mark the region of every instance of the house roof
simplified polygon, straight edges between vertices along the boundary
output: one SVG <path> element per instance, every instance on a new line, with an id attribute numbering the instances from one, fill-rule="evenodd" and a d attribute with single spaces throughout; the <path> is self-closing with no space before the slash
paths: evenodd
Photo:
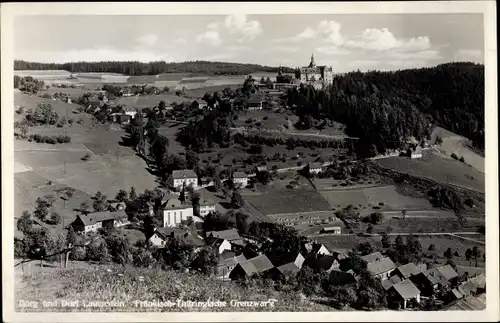
<path id="1" fill-rule="evenodd" d="M 181 236 L 186 233 L 185 232 L 185 231 L 179 228 L 173 227 L 160 227 L 155 229 L 155 233 L 156 233 L 163 239 L 165 239 L 173 235 L 176 236 Z"/>
<path id="2" fill-rule="evenodd" d="M 316 265 L 318 269 L 322 269 L 327 270 L 331 269 L 334 265 L 338 264 L 336 257 L 329 255 L 322 255 L 317 258 L 315 264 Z"/>
<path id="3" fill-rule="evenodd" d="M 222 244 L 224 241 L 228 241 L 226 239 L 220 238 L 215 238 L 211 244 L 212 247 L 219 248 Z"/>
<path id="4" fill-rule="evenodd" d="M 454 279 L 452 278 L 458 277 L 458 273 L 449 265 L 446 265 L 442 266 L 437 268 L 437 269 L 440 274 L 447 280 Z"/>
<path id="5" fill-rule="evenodd" d="M 415 275 L 421 272 L 419 268 L 413 263 L 409 263 L 398 267 L 397 269 L 405 279 L 411 277 L 409 276 Z"/>
<path id="6" fill-rule="evenodd" d="M 190 178 L 197 178 L 197 176 L 194 170 L 174 170 L 172 173 L 172 177 L 175 179 Z"/>
<path id="7" fill-rule="evenodd" d="M 440 274 L 437 268 L 431 268 L 423 273 L 423 274 L 429 281 L 432 285 L 440 284 L 444 286 L 446 286 L 450 284 L 450 282 Z"/>
<path id="8" fill-rule="evenodd" d="M 209 199 L 205 200 L 200 201 L 200 206 L 214 206 L 216 203 L 213 201 Z"/>
<path id="9" fill-rule="evenodd" d="M 403 299 L 407 300 L 412 298 L 416 298 L 420 293 L 420 290 L 408 279 L 405 280 L 400 282 L 393 285 L 392 287 Z"/>
<path id="10" fill-rule="evenodd" d="M 462 298 L 464 296 L 457 288 L 453 288 L 455 289 L 452 289 L 451 293 L 458 299 Z"/>
<path id="11" fill-rule="evenodd" d="M 270 260 L 269 261 L 268 257 L 262 254 L 258 256 L 250 259 L 249 260 L 255 267 L 258 271 L 260 273 L 264 272 L 274 267 Z"/>
<path id="12" fill-rule="evenodd" d="M 267 171 L 267 166 L 257 166 L 256 169 L 257 167 L 257 171 L 261 172 L 263 171 Z"/>
<path id="13" fill-rule="evenodd" d="M 195 247 L 203 247 L 205 244 L 202 238 L 195 232 L 188 232 L 184 237 L 184 241 L 188 244 L 189 244 Z"/>
<path id="14" fill-rule="evenodd" d="M 486 294 L 484 293 L 474 297 L 472 296 L 461 299 L 455 303 L 451 306 L 445 309 L 445 310 L 450 311 L 472 311 L 470 310 L 479 311 L 484 310 L 486 307 Z"/>
<path id="15" fill-rule="evenodd" d="M 234 172 L 233 174 L 233 178 L 248 178 L 248 175 L 246 173 L 242 172 Z"/>
<path id="16" fill-rule="evenodd" d="M 278 267 L 277 266 L 278 271 L 284 275 L 287 275 L 296 273 L 300 271 L 300 269 L 296 266 L 294 262 L 291 262 L 287 263 Z"/>
<path id="17" fill-rule="evenodd" d="M 236 229 L 231 229 L 219 231 L 211 231 L 206 233 L 207 238 L 210 237 L 225 239 L 231 242 L 235 240 L 241 240 L 241 238 L 239 234 Z"/>
<path id="18" fill-rule="evenodd" d="M 361 256 L 361 260 L 362 259 L 368 263 L 376 261 L 377 259 L 381 259 L 385 257 L 378 251 L 364 256 Z"/>
<path id="19" fill-rule="evenodd" d="M 236 256 L 236 253 L 232 251 L 226 250 L 224 250 L 220 255 L 221 257 L 225 259 L 232 258 Z"/>
<path id="20" fill-rule="evenodd" d="M 384 258 L 377 260 L 379 261 L 368 262 L 367 265 L 367 270 L 373 275 L 375 275 L 383 273 L 392 270 L 396 268 L 396 266 L 390 258 L 386 257 Z"/>
<path id="21" fill-rule="evenodd" d="M 462 293 L 467 295 L 471 293 L 471 292 L 475 293 L 476 292 L 478 288 L 485 288 L 486 284 L 485 274 L 481 274 L 468 280 L 460 285 L 457 289 Z"/>
<path id="22" fill-rule="evenodd" d="M 162 208 L 167 210 L 180 209 L 188 208 L 189 206 L 188 205 L 184 205 L 179 199 L 175 198 L 170 198 L 162 203 Z"/>
<path id="23" fill-rule="evenodd" d="M 98 212 L 87 214 L 82 214 L 77 216 L 81 219 L 81 220 L 85 226 L 92 225 L 96 224 L 96 223 L 108 220 L 116 220 L 123 219 L 128 217 L 124 210 L 118 210 L 120 211 L 112 212 L 108 211 Z"/>
<path id="24" fill-rule="evenodd" d="M 381 283 L 382 286 L 386 291 L 390 289 L 393 285 L 393 283 L 389 280 L 383 280 Z"/>
<path id="25" fill-rule="evenodd" d="M 246 260 L 244 261 L 243 261 L 238 264 L 248 276 L 251 276 L 258 273 L 259 271 L 251 261 L 252 260 Z"/>
<path id="26" fill-rule="evenodd" d="M 299 257 L 303 260 L 305 260 L 301 253 L 297 252 L 292 253 L 288 252 L 289 253 L 266 253 L 266 255 L 275 266 L 281 266 L 287 263 L 295 263 L 295 262 Z"/>

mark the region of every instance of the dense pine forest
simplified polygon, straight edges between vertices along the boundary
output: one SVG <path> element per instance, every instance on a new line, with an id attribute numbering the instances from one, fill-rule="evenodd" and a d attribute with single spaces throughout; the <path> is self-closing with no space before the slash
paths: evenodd
<path id="1" fill-rule="evenodd" d="M 17 59 L 14 63 L 14 70 L 66 70 L 73 73 L 103 72 L 104 73 L 120 73 L 133 76 L 140 75 L 155 75 L 163 73 L 196 73 L 214 75 L 243 75 L 253 73 L 257 71 L 268 72 L 278 72 L 278 67 L 263 66 L 256 64 L 247 64 L 220 62 L 198 61 L 192 61 L 176 63 L 169 63 L 162 61 L 144 63 L 136 61 L 121 61 L 85 62 L 73 62 L 61 64 L 28 62 Z M 293 72 L 293 70 L 285 68 L 285 72 Z"/>
<path id="2" fill-rule="evenodd" d="M 377 152 L 382 153 L 387 149 L 402 147 L 404 137 L 413 136 L 418 140 L 429 137 L 433 125 L 438 125 L 471 139 L 476 148 L 484 150 L 484 66 L 471 63 L 449 63 L 430 68 L 412 69 L 390 72 L 352 72 L 335 78 L 332 86 L 326 90 L 316 90 L 309 86 L 302 86 L 298 89 L 290 89 L 287 96 L 287 104 L 293 107 L 307 129 L 313 119 L 330 118 L 345 124 L 348 135 L 360 138 L 357 148 L 360 155 L 372 155 Z"/>

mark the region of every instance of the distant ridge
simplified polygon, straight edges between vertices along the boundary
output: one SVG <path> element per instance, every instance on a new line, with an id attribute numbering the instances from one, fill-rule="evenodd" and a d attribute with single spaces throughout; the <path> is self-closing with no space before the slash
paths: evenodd
<path id="1" fill-rule="evenodd" d="M 156 75 L 164 73 L 198 73 L 214 75 L 238 75 L 255 73 L 256 71 L 269 72 L 278 72 L 279 67 L 266 66 L 255 64 L 247 64 L 226 62 L 210 61 L 190 61 L 174 63 L 168 63 L 164 61 L 160 61 L 145 63 L 137 61 L 115 61 L 85 62 L 51 63 L 47 63 L 29 62 L 21 60 L 14 60 L 14 70 L 65 70 L 72 73 L 118 73 L 132 76 L 149 75 Z M 292 68 L 283 68 L 284 72 L 293 72 Z"/>

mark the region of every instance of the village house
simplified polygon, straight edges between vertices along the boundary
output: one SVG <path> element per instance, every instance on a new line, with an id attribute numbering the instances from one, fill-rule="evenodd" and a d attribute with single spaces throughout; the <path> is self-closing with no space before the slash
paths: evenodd
<path id="1" fill-rule="evenodd" d="M 391 276 L 395 275 L 399 276 L 402 280 L 410 278 L 411 276 L 419 274 L 422 270 L 413 263 L 409 263 L 404 265 L 403 265 L 396 268 L 391 274 Z"/>
<path id="2" fill-rule="evenodd" d="M 224 253 L 220 254 L 218 263 L 215 268 L 215 274 L 217 278 L 225 280 L 230 278 L 228 277 L 232 271 L 238 264 L 246 261 L 247 260 L 244 255 L 240 255 L 236 256 L 234 252 L 225 251 Z"/>
<path id="3" fill-rule="evenodd" d="M 215 212 L 216 205 L 213 201 L 209 200 L 204 200 L 200 202 L 200 216 L 204 217 L 206 216 L 211 212 Z"/>
<path id="4" fill-rule="evenodd" d="M 420 290 L 408 279 L 407 279 L 395 284 L 390 288 L 388 292 L 390 296 L 389 297 L 400 303 L 400 308 L 405 309 L 409 306 L 408 302 L 413 299 L 418 303 L 420 303 Z"/>
<path id="5" fill-rule="evenodd" d="M 471 296 L 483 293 L 485 293 L 486 289 L 486 281 L 485 274 L 481 274 L 479 275 L 469 279 L 458 286 L 458 291 L 464 296 Z"/>
<path id="6" fill-rule="evenodd" d="M 332 254 L 323 244 L 315 243 L 305 243 L 303 246 L 304 253 L 308 255 L 332 255 Z"/>
<path id="7" fill-rule="evenodd" d="M 136 109 L 129 107 L 123 107 L 124 114 L 130 116 L 133 120 L 136 117 L 137 113 L 138 113 Z"/>
<path id="8" fill-rule="evenodd" d="M 233 280 L 250 277 L 259 274 L 271 274 L 270 270 L 271 271 L 274 267 L 270 260 L 264 255 L 262 254 L 258 256 L 239 263 L 231 272 L 229 277 Z"/>
<path id="9" fill-rule="evenodd" d="M 179 228 L 173 227 L 164 227 L 160 228 L 155 228 L 154 234 L 146 241 L 151 245 L 158 247 L 164 247 L 165 243 L 171 238 L 184 236 L 185 232 L 185 231 Z"/>
<path id="10" fill-rule="evenodd" d="M 389 279 L 383 280 L 381 283 L 382 286 L 386 291 L 390 289 L 393 285 L 402 281 L 402 279 L 397 275 L 393 275 L 395 276 L 390 276 Z"/>
<path id="11" fill-rule="evenodd" d="M 186 221 L 190 217 L 195 219 L 193 215 L 193 206 L 184 204 L 178 199 L 176 198 L 172 198 L 162 203 L 157 212 L 158 216 L 163 218 L 163 227 L 171 227 L 178 226 L 182 221 Z"/>
<path id="12" fill-rule="evenodd" d="M 322 172 L 323 164 L 319 162 L 310 162 L 307 167 L 308 169 L 309 174 L 318 174 Z"/>
<path id="13" fill-rule="evenodd" d="M 202 99 L 200 99 L 198 100 L 193 101 L 192 106 L 195 109 L 209 109 L 208 102 Z"/>
<path id="14" fill-rule="evenodd" d="M 389 257 L 386 257 L 372 262 L 367 262 L 367 270 L 370 274 L 373 277 L 378 278 L 382 280 L 388 279 L 389 278 L 389 274 L 397 267 Z"/>
<path id="15" fill-rule="evenodd" d="M 324 227 L 321 229 L 321 233 L 330 233 L 336 235 L 340 235 L 341 233 L 341 227 L 336 226 L 334 227 Z"/>
<path id="16" fill-rule="evenodd" d="M 292 253 L 267 253 L 266 255 L 270 260 L 275 267 L 278 267 L 285 264 L 289 263 L 293 263 L 297 268 L 301 269 L 305 261 L 305 257 L 299 252 L 296 252 Z"/>
<path id="17" fill-rule="evenodd" d="M 359 257 L 362 259 L 367 263 L 376 261 L 381 259 L 385 257 L 381 254 L 381 253 L 377 251 L 370 254 Z"/>
<path id="18" fill-rule="evenodd" d="M 212 241 L 210 244 L 211 247 L 218 251 L 219 254 L 221 254 L 226 251 L 230 251 L 232 250 L 232 246 L 230 242 L 226 239 L 222 238 L 214 238 L 216 239 L 211 239 Z"/>
<path id="19" fill-rule="evenodd" d="M 249 179 L 247 174 L 243 172 L 234 172 L 233 175 L 233 182 L 235 187 L 239 187 L 242 188 L 248 186 L 248 181 Z"/>
<path id="20" fill-rule="evenodd" d="M 198 178 L 196 174 L 193 170 L 174 170 L 172 173 L 173 183 L 173 187 L 178 190 L 180 190 L 185 186 L 193 185 L 191 186 L 195 189 L 196 189 L 198 185 Z"/>
<path id="21" fill-rule="evenodd" d="M 107 211 L 76 215 L 78 216 L 72 224 L 75 231 L 87 233 L 90 232 L 94 232 L 101 228 L 106 228 L 119 227 L 124 226 L 130 223 L 127 215 L 124 210 L 119 210 L 121 211 L 113 212 Z"/>
<path id="22" fill-rule="evenodd" d="M 444 286 L 449 286 L 450 282 L 445 279 L 440 275 L 436 275 L 435 272 L 429 272 L 425 271 L 427 272 L 422 272 L 417 274 L 410 277 L 410 279 L 417 287 L 421 291 L 422 295 L 427 297 L 432 296 L 437 289 L 441 286 L 446 287 Z"/>
<path id="23" fill-rule="evenodd" d="M 290 276 L 295 275 L 300 271 L 300 267 L 299 269 L 296 264 L 292 262 L 288 263 L 287 263 L 275 268 L 275 272 L 273 275 L 273 280 L 282 281 L 286 281 Z"/>
<path id="24" fill-rule="evenodd" d="M 242 238 L 239 234 L 235 228 L 226 230 L 218 231 L 210 231 L 206 233 L 207 242 L 208 241 L 212 241 L 212 239 L 225 239 L 229 241 L 232 245 L 237 246 L 242 248 L 246 245 L 245 244 Z"/>
<path id="25" fill-rule="evenodd" d="M 442 265 L 444 266 L 435 267 L 425 271 L 431 275 L 439 277 L 453 285 L 455 285 L 458 281 L 459 276 L 457 272 L 449 265 Z"/>
<path id="26" fill-rule="evenodd" d="M 338 269 L 340 265 L 336 257 L 332 255 L 319 255 L 316 257 L 308 257 L 305 262 L 304 265 L 311 268 L 315 271 L 319 272 L 320 271 L 324 271 L 328 273 L 335 269 Z"/>
<path id="27" fill-rule="evenodd" d="M 132 117 L 130 115 L 122 114 L 118 117 L 118 122 L 121 124 L 126 125 L 130 124 Z"/>

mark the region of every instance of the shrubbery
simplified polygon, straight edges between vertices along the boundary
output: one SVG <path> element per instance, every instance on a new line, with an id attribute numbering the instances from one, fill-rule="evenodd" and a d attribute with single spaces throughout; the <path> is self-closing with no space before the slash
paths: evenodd
<path id="1" fill-rule="evenodd" d="M 66 143 L 70 143 L 71 141 L 71 137 L 64 135 L 49 136 L 37 134 L 34 134 L 32 138 L 35 142 L 40 143 L 47 143 L 52 144 L 61 143 L 59 144 Z M 29 141 L 31 138 L 31 134 L 28 138 Z"/>

